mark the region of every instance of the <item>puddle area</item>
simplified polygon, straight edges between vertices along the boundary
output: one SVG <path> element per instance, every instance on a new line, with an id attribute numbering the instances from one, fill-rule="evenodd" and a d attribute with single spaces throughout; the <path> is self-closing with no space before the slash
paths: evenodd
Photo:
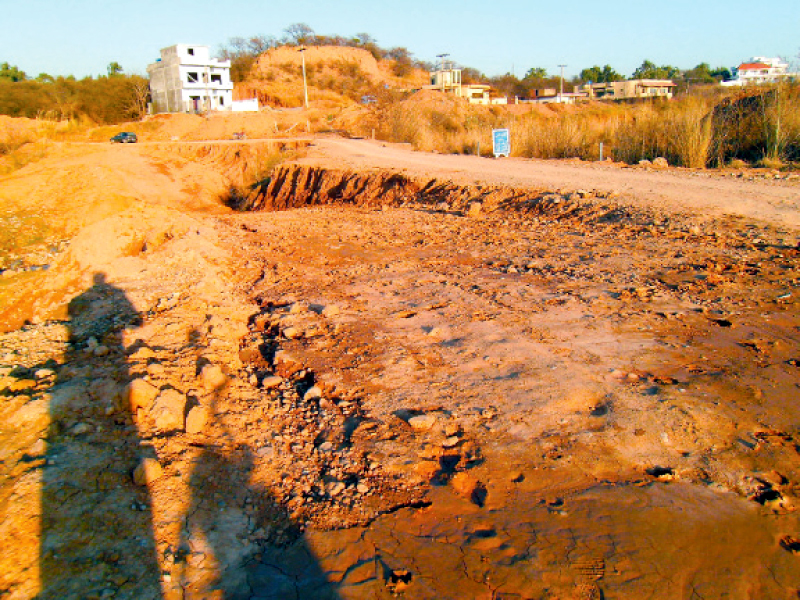
<path id="1" fill-rule="evenodd" d="M 317 561 L 287 549 L 265 556 L 254 574 L 264 588 L 285 590 L 281 593 L 255 592 L 258 598 L 293 597 L 282 593 L 292 590 L 298 598 L 322 597 L 349 598 L 467 598 L 793 598 L 800 583 L 797 558 L 777 543 L 786 526 L 797 527 L 797 518 L 766 516 L 762 508 L 733 494 L 686 483 L 655 483 L 643 485 L 598 486 L 571 496 L 543 498 L 539 481 L 527 479 L 490 492 L 483 508 L 444 487 L 432 488 L 429 508 L 405 509 L 379 518 L 368 527 L 332 532 L 307 532 L 304 545 Z M 308 566 L 316 563 L 321 570 L 309 575 Z"/>

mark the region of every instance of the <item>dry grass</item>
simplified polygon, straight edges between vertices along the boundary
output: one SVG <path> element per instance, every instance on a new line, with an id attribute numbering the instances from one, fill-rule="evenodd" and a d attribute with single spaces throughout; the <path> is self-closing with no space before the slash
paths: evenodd
<path id="1" fill-rule="evenodd" d="M 537 110 L 521 113 L 518 108 L 471 106 L 464 101 L 432 92 L 421 92 L 401 101 L 390 104 L 381 111 L 378 130 L 382 139 L 410 143 L 419 150 L 449 153 L 475 153 L 479 144 L 482 154 L 491 153 L 491 129 L 505 126 L 511 130 L 512 154 L 525 157 L 597 159 L 602 141 L 605 155 L 630 164 L 663 156 L 670 164 L 692 168 L 704 168 L 710 165 L 724 166 L 734 159 L 777 165 L 800 159 L 800 91 L 797 85 L 739 92 L 743 99 L 718 93 L 686 96 L 664 103 L 627 104 L 593 103 L 576 107 L 550 107 L 547 113 Z"/>

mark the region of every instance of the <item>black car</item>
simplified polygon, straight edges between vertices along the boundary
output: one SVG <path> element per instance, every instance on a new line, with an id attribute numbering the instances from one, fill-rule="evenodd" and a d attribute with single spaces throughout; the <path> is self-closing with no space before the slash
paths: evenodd
<path id="1" fill-rule="evenodd" d="M 111 143 L 136 143 L 138 140 L 136 134 L 131 132 L 121 132 L 110 139 Z"/>

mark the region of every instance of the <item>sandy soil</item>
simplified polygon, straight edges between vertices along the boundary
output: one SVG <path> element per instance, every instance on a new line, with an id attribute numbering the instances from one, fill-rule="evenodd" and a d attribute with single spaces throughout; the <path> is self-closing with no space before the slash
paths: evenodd
<path id="1" fill-rule="evenodd" d="M 0 180 L 4 223 L 27 241 L 8 250 L 0 286 L 5 331 L 0 340 L 0 534 L 8 551 L 0 559 L 0 596 L 19 598 L 792 598 L 800 591 L 800 523 L 796 511 L 800 473 L 797 194 L 793 181 L 746 181 L 714 175 L 553 162 L 438 156 L 365 141 L 319 139 L 300 164 L 373 171 L 390 168 L 411 176 L 509 189 L 508 202 L 497 208 L 473 202 L 457 206 L 421 194 L 390 206 L 317 206 L 271 213 L 233 213 L 219 203 L 237 169 L 227 142 L 214 151 L 141 146 L 75 145 Z"/>

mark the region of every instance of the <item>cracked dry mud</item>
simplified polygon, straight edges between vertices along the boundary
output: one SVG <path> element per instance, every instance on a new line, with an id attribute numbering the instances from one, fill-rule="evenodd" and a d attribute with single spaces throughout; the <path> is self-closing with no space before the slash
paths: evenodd
<path id="1" fill-rule="evenodd" d="M 14 286 L 28 285 L 37 302 L 14 304 L 31 322 L 0 337 L 3 540 L 0 596 L 23 598 L 792 598 L 800 591 L 798 489 L 800 482 L 798 268 L 800 260 L 795 233 L 749 219 L 672 212 L 586 194 L 515 190 L 495 206 L 475 204 L 463 188 L 455 201 L 421 192 L 363 199 L 368 206 L 315 206 L 276 212 L 228 213 L 209 201 L 171 203 L 197 174 L 192 164 L 159 159 L 157 170 L 169 178 L 139 193 L 129 213 L 107 216 L 77 233 L 51 258 L 51 270 L 4 277 Z M 97 230 L 145 236 L 147 243 L 106 252 L 84 250 L 89 243 L 110 247 Z M 95 168 L 120 169 L 118 148 L 93 156 Z M 144 148 L 124 159 L 143 173 L 156 168 Z"/>

